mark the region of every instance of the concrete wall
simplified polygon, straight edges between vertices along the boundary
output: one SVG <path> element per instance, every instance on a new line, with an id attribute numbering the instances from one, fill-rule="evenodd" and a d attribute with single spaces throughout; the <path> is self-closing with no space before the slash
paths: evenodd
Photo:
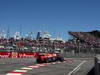
<path id="1" fill-rule="evenodd" d="M 95 58 L 95 68 L 94 66 L 95 70 L 95 75 L 100 75 L 100 55 L 97 55 Z"/>

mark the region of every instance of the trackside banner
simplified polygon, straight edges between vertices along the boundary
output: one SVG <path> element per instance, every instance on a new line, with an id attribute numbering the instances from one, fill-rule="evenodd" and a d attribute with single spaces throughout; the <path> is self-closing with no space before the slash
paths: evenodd
<path id="1" fill-rule="evenodd" d="M 32 53 L 17 53 L 17 57 L 20 58 L 30 58 L 34 57 L 34 52 Z"/>
<path id="2" fill-rule="evenodd" d="M 7 58 L 11 57 L 11 52 L 0 52 L 0 58 Z"/>
<path id="3" fill-rule="evenodd" d="M 32 58 L 36 56 L 37 52 L 26 52 L 28 53 L 24 52 L 0 52 L 0 58 Z"/>

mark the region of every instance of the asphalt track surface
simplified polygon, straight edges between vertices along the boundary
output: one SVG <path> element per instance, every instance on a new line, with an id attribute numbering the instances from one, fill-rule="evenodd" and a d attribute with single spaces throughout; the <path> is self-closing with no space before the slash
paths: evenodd
<path id="1" fill-rule="evenodd" d="M 62 63 L 53 62 L 56 64 L 51 64 L 43 66 L 39 66 L 38 68 L 34 68 L 30 70 L 29 70 L 26 72 L 19 75 L 68 75 L 69 75 L 70 72 L 71 72 L 76 68 L 84 61 L 86 62 L 80 66 L 76 71 L 71 74 L 70 75 L 85 75 L 91 70 L 94 65 L 94 61 L 93 57 L 92 59 L 88 58 L 90 59 L 86 58 L 87 59 L 83 58 L 70 58 L 65 60 L 67 61 L 65 62 L 60 62 Z M 35 59 L 31 58 L 0 58 L 0 75 L 6 75 L 14 70 L 20 69 L 24 67 L 33 66 L 38 64 L 35 63 Z M 12 74 L 14 75 L 18 75 L 19 74 Z"/>

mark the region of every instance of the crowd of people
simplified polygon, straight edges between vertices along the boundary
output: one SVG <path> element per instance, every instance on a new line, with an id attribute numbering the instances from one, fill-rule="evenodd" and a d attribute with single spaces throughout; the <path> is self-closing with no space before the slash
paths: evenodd
<path id="1" fill-rule="evenodd" d="M 52 40 L 54 41 L 47 39 L 32 39 L 26 38 L 14 39 L 13 37 L 11 38 L 0 38 L 0 49 L 1 47 L 0 51 L 2 49 L 3 50 L 4 49 L 8 49 L 9 48 L 13 50 L 13 49 L 18 50 L 28 50 L 26 49 L 31 50 L 34 48 L 32 47 L 40 47 L 51 48 L 49 47 L 54 48 L 90 48 L 91 47 L 96 48 L 100 48 L 100 38 L 96 37 L 92 35 L 87 32 L 69 32 L 70 35 L 73 36 L 73 40 L 72 38 L 71 41 L 66 41 L 56 40 Z"/>
<path id="2" fill-rule="evenodd" d="M 100 38 L 96 37 L 95 36 L 90 34 L 91 33 L 85 32 L 69 32 L 70 34 L 77 38 L 79 39 L 77 40 L 83 41 L 85 42 L 79 42 L 79 44 L 81 44 L 84 48 L 84 46 L 87 47 L 85 46 L 92 47 L 90 46 L 94 47 L 98 47 L 96 48 L 100 47 Z"/>
<path id="3" fill-rule="evenodd" d="M 28 49 L 28 50 L 32 50 L 34 47 L 46 47 L 47 48 L 47 47 L 52 47 L 52 48 L 57 47 L 57 48 L 64 48 L 65 45 L 63 41 L 58 41 L 58 40 L 51 41 L 51 40 L 45 40 L 45 39 L 28 39 L 28 38 L 20 38 L 20 39 L 9 38 L 8 40 L 7 38 L 2 38 L 0 39 L 0 47 L 4 49 L 10 48 L 11 49 L 12 48 L 12 49 L 23 50 L 24 49 L 24 50 L 27 50 Z M 3 47 L 4 47 L 4 48 Z"/>

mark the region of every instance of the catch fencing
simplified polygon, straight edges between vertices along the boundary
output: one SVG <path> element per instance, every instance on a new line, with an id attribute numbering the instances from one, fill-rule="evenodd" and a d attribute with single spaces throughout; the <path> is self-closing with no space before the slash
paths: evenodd
<path id="1" fill-rule="evenodd" d="M 91 58 L 92 56 L 92 58 L 98 54 L 100 54 L 100 48 L 83 48 L 85 49 L 79 48 L 66 48 L 65 50 L 64 48 L 62 52 L 61 50 L 62 55 L 65 57 L 71 58 L 69 57 L 74 58 L 78 58 L 76 57 L 83 58 Z"/>

